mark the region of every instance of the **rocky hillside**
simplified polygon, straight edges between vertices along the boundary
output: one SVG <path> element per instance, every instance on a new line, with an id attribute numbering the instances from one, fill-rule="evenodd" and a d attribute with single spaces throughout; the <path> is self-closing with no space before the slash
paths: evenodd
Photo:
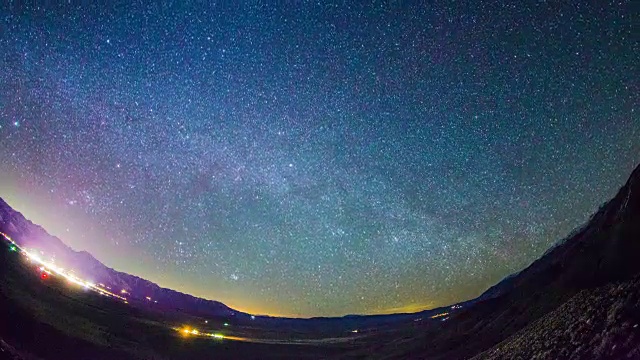
<path id="1" fill-rule="evenodd" d="M 640 359 L 640 277 L 633 280 L 582 291 L 558 308 L 512 336 L 495 347 L 473 358 L 474 360 L 489 359 L 494 360 L 531 359 Z"/>
<path id="2" fill-rule="evenodd" d="M 412 329 L 398 332 L 397 339 L 381 335 L 376 351 L 381 359 L 468 359 L 484 352 L 486 356 L 529 359 L 534 355 L 547 359 L 563 358 L 568 352 L 580 354 L 580 350 L 573 349 L 560 334 L 566 331 L 589 331 L 603 335 L 609 334 L 601 324 L 591 330 L 573 327 L 574 317 L 588 309 L 584 307 L 590 301 L 595 302 L 594 308 L 589 308 L 590 317 L 607 319 L 609 312 L 616 313 L 616 302 L 609 302 L 607 293 L 624 294 L 615 284 L 623 284 L 621 289 L 633 289 L 632 283 L 640 274 L 640 167 L 632 172 L 629 179 L 616 196 L 601 207 L 588 222 L 555 246 L 525 269 L 491 288 L 469 306 L 465 307 L 437 326 L 430 324 L 419 324 Z M 535 352 L 516 353 L 512 351 L 530 335 L 546 347 L 525 348 Z M 597 346 L 585 337 L 567 340 L 575 347 L 580 340 L 587 346 Z M 490 352 L 498 343 L 512 352 Z M 607 339 L 597 344 L 603 347 L 616 345 Z M 618 323 L 606 323 L 614 333 Z M 365 356 L 364 352 L 355 351 L 352 356 Z M 627 304 L 626 295 L 620 295 L 623 304 Z M 605 350 L 601 350 L 604 358 L 609 355 Z M 547 326 L 551 329 L 545 333 L 542 329 Z M 624 350 L 634 351 L 627 345 Z M 516 334 L 526 334 L 517 339 Z M 561 316 L 564 312 L 574 315 Z"/>
<path id="3" fill-rule="evenodd" d="M 614 198 L 601 207 L 588 222 L 571 236 L 554 247 L 530 266 L 508 280 L 508 286 L 497 296 L 481 302 L 461 313 L 435 335 L 434 350 L 426 350 L 423 355 L 431 355 L 435 358 L 466 358 L 488 349 L 504 341 L 542 318 L 555 321 L 558 327 L 571 328 L 572 320 L 558 317 L 562 305 L 572 308 L 587 298 L 601 305 L 593 308 L 595 316 L 607 317 L 608 302 L 602 292 L 614 291 L 618 283 L 631 281 L 640 275 L 640 213 L 640 165 L 632 173 L 630 177 Z M 566 348 L 559 337 L 555 345 L 558 351 Z M 546 339 L 549 344 L 556 340 Z M 555 356 L 542 356 L 551 359 Z"/>

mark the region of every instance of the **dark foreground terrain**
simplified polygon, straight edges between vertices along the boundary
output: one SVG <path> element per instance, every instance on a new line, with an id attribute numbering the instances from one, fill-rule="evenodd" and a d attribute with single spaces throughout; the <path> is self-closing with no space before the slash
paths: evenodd
<path id="1" fill-rule="evenodd" d="M 617 284 L 612 284 L 588 291 L 582 291 L 558 308 L 511 337 L 494 348 L 474 357 L 474 359 L 587 359 L 595 358 L 628 359 L 640 359 L 640 277 L 633 280 Z"/>
<path id="2" fill-rule="evenodd" d="M 1 356 L 12 359 L 217 359 L 237 358 L 241 359 L 314 358 L 343 352 L 351 347 L 351 343 L 340 340 L 324 342 L 320 345 L 272 344 L 256 342 L 224 340 L 184 335 L 172 328 L 190 325 L 192 329 L 197 325 L 203 332 L 210 326 L 199 319 L 181 313 L 160 313 L 146 310 L 134 304 L 128 304 L 84 290 L 63 280 L 52 277 L 41 279 L 35 266 L 19 253 L 8 251 L 8 245 L 3 242 L 0 248 L 0 334 Z M 228 336 L 246 337 L 261 333 L 276 341 L 295 338 L 297 334 L 272 332 L 267 329 L 256 329 L 245 327 L 234 329 L 223 328 L 213 318 L 211 327 Z"/>
<path id="3" fill-rule="evenodd" d="M 506 279 L 489 290 L 470 305 L 464 308 L 438 327 L 429 326 L 419 331 L 398 329 L 398 335 L 374 341 L 379 358 L 464 359 L 469 358 L 492 359 L 639 359 L 640 305 L 638 301 L 640 293 L 640 168 L 638 167 L 613 199 L 602 206 L 585 225 L 578 229 L 521 272 Z M 365 356 L 372 351 L 370 347 L 353 353 Z"/>
<path id="4" fill-rule="evenodd" d="M 193 312 L 187 309 L 155 308 L 141 301 L 124 302 L 72 286 L 63 279 L 41 278 L 35 265 L 19 252 L 9 250 L 9 242 L 3 241 L 0 253 L 0 358 L 20 359 L 323 359 L 640 359 L 640 168 L 637 168 L 615 197 L 600 208 L 584 226 L 578 229 L 521 272 L 505 279 L 477 298 L 452 309 L 438 309 L 449 314 L 431 319 L 433 312 L 398 315 L 390 317 L 356 317 L 303 320 L 259 318 L 250 319 L 248 314 L 230 315 L 235 312 L 219 303 L 210 303 L 214 310 L 208 313 L 224 315 L 202 317 L 202 307 Z M 0 230 L 18 238 L 21 233 L 29 233 L 30 223 L 16 221 L 16 214 L 6 211 L 0 222 Z M 217 338 L 179 332 L 186 326 L 221 335 Z"/>

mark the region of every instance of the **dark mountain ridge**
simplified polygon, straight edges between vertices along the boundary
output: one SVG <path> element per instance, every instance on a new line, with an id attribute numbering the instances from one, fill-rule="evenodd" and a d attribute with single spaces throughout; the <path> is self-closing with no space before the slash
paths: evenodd
<path id="1" fill-rule="evenodd" d="M 170 304 L 175 310 L 185 310 L 194 315 L 227 317 L 234 316 L 241 316 L 248 317 L 249 315 L 232 309 L 220 302 L 202 299 L 170 289 L 163 288 L 152 282 L 133 275 L 117 271 L 106 266 L 86 251 L 76 251 L 67 246 L 58 238 L 49 234 L 40 226 L 34 224 L 20 213 L 11 208 L 4 200 L 0 198 L 0 231 L 10 236 L 16 243 L 25 248 L 41 251 L 48 257 L 55 258 L 56 262 L 65 266 L 73 265 L 74 272 L 79 275 L 90 276 L 90 280 L 103 284 L 117 293 L 124 289 L 128 292 L 127 298 L 131 300 L 148 301 L 147 296 L 152 299 L 154 305 L 164 309 Z"/>
<path id="2" fill-rule="evenodd" d="M 598 286 L 614 281 L 628 280 L 640 272 L 640 262 L 635 260 L 640 253 L 640 186 L 640 166 L 638 166 L 614 198 L 602 205 L 586 224 L 578 228 L 568 237 L 552 247 L 541 257 L 525 269 L 504 279 L 505 284 L 496 284 L 503 287 L 503 292 L 524 288 L 538 284 L 543 279 L 545 280 L 543 288 L 579 289 Z M 488 298 L 485 294 L 491 290 L 491 288 L 479 298 Z"/>
<path id="3" fill-rule="evenodd" d="M 48 257 L 54 257 L 56 263 L 65 266 L 71 266 L 77 275 L 90 276 L 86 279 L 106 286 L 114 292 L 118 292 L 123 289 L 127 291 L 126 298 L 164 310 L 176 310 L 198 316 L 209 317 L 221 317 L 238 321 L 248 321 L 251 315 L 233 309 L 220 302 L 200 298 L 162 287 L 152 282 L 136 276 L 109 268 L 86 251 L 76 251 L 65 244 L 58 238 L 49 234 L 40 226 L 33 223 L 0 198 L 0 231 L 8 235 L 22 247 L 40 251 Z M 447 310 L 451 307 L 443 307 L 414 313 L 375 315 L 349 315 L 342 317 L 315 317 L 307 319 L 264 316 L 255 316 L 253 321 L 274 323 L 281 326 L 298 327 L 307 327 L 311 322 L 315 326 L 329 326 L 346 330 L 366 326 L 381 325 L 428 316 Z M 146 298 L 152 298 L 151 304 Z"/>
<path id="4" fill-rule="evenodd" d="M 471 357 L 489 349 L 554 311 L 579 293 L 597 292 L 600 287 L 631 281 L 640 275 L 640 215 L 640 166 L 638 166 L 613 198 L 600 207 L 585 225 L 576 229 L 570 236 L 556 244 L 541 257 L 519 273 L 508 277 L 488 290 L 468 306 L 452 315 L 450 320 L 435 329 L 426 327 L 423 333 L 415 337 L 403 351 L 389 358 L 404 358 L 411 357 L 435 359 L 459 359 Z"/>

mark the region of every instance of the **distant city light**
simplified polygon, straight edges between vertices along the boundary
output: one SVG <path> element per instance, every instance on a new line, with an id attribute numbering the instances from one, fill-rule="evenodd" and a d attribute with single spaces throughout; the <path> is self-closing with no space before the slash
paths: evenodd
<path id="1" fill-rule="evenodd" d="M 20 253 L 25 255 L 28 261 L 36 263 L 41 272 L 40 277 L 42 279 L 48 279 L 50 275 L 60 276 L 66 279 L 71 283 L 79 285 L 85 288 L 93 290 L 102 295 L 114 297 L 122 300 L 126 302 L 127 299 L 121 296 L 112 293 L 98 286 L 92 282 L 83 280 L 74 275 L 72 271 L 66 271 L 62 268 L 55 265 L 51 262 L 48 262 L 42 259 L 48 257 L 43 253 L 41 251 L 42 257 L 33 251 L 29 251 L 17 245 L 7 234 L 0 232 L 0 233 L 5 239 L 11 243 L 10 248 L 11 251 L 19 251 Z M 103 287 L 104 287 L 104 284 L 99 284 Z"/>
<path id="2" fill-rule="evenodd" d="M 7 235 L 0 232 L 5 239 L 11 243 L 9 249 L 24 254 L 29 261 L 34 262 L 40 272 L 40 277 L 44 280 L 49 278 L 49 275 L 61 276 L 71 283 L 79 285 L 97 292 L 101 295 L 117 298 L 128 304 L 127 298 L 113 293 L 104 288 L 111 289 L 103 283 L 96 284 L 89 281 L 85 281 L 73 274 L 73 271 L 66 271 L 62 268 L 55 266 L 53 263 L 42 260 L 44 258 L 48 258 L 41 251 L 42 257 L 34 252 L 25 250 L 19 246 Z M 239 341 L 247 341 L 247 338 L 237 337 L 232 336 L 228 337 L 219 333 L 201 333 L 199 330 L 187 328 L 175 329 L 186 336 L 190 335 L 211 337 L 217 339 L 227 339 Z M 122 294 L 128 294 L 127 290 L 123 289 L 119 292 Z M 151 297 L 147 296 L 146 299 L 152 301 Z M 225 321 L 224 326 L 230 326 Z M 252 314 L 251 319 L 256 319 Z M 208 319 L 204 322 L 208 324 Z"/>
<path id="3" fill-rule="evenodd" d="M 436 314 L 438 315 L 431 316 L 431 319 L 433 319 L 446 316 L 450 314 L 447 312 L 443 312 L 445 313 Z"/>
<path id="4" fill-rule="evenodd" d="M 251 320 L 255 320 L 255 316 L 253 315 L 251 315 Z"/>
<path id="5" fill-rule="evenodd" d="M 178 331 L 185 336 L 198 336 L 211 337 L 217 339 L 226 339 L 227 337 L 220 333 L 211 333 L 201 332 L 196 329 L 192 329 L 188 327 L 183 327 L 185 328 L 173 328 Z M 229 339 L 238 340 L 245 340 L 247 339 L 236 337 L 232 337 Z"/>

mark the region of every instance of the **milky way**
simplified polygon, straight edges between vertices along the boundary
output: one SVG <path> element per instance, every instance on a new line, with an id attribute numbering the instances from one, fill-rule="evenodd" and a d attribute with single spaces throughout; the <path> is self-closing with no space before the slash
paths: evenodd
<path id="1" fill-rule="evenodd" d="M 255 2 L 235 6 L 117 1 L 97 5 L 25 7 L 11 2 L 0 5 L 0 196 L 73 247 L 88 250 L 107 265 L 195 295 L 218 300 L 248 312 L 302 316 L 413 311 L 469 299 L 510 273 L 521 269 L 581 223 L 618 189 L 640 157 L 638 38 L 630 1 L 557 3 L 541 1 L 436 3 L 429 6 L 402 7 L 399 3 L 364 6 L 296 1 L 280 7 Z"/>

